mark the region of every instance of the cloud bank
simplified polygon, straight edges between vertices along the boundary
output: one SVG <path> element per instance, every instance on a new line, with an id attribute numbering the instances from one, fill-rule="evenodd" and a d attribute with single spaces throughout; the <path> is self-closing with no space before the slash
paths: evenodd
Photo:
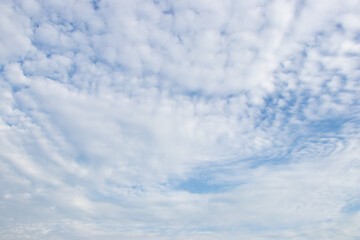
<path id="1" fill-rule="evenodd" d="M 0 6 L 0 239 L 175 239 L 213 240 L 218 239 L 354 239 L 360 235 L 360 126 L 360 2 L 351 0 L 311 1 L 294 0 L 254 1 L 189 1 L 55 0 L 2 0 Z"/>

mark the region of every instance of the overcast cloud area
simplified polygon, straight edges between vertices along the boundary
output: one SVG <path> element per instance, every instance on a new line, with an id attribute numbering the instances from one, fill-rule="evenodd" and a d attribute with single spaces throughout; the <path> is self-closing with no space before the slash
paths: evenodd
<path id="1" fill-rule="evenodd" d="M 297 239 L 356 240 L 360 234 L 360 0 L 251 0 L 182 0 L 176 1 L 148 0 L 0 0 L 0 239 L 5 240 L 31 239 L 78 240 L 234 240 Z"/>

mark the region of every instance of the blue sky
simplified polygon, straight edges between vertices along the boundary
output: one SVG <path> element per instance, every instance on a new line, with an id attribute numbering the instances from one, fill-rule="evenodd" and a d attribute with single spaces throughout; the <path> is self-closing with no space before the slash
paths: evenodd
<path id="1" fill-rule="evenodd" d="M 2 0 L 0 7 L 0 239 L 106 239 L 190 240 L 241 239 L 257 240 L 266 239 L 357 239 L 360 235 L 360 98 L 360 2 L 352 0 L 307 1 L 293 0 L 218 1 L 188 0 L 175 1 L 69 0 Z"/>

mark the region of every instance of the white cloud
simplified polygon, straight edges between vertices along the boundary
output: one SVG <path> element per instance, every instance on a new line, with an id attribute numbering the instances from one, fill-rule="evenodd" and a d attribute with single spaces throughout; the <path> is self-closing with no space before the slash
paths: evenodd
<path id="1" fill-rule="evenodd" d="M 359 13 L 358 1 L 250 1 L 148 1 L 14 1 L 0 3 L 0 155 L 0 236 L 4 239 L 236 239 L 352 239 L 358 235 L 359 213 L 359 127 L 359 28 L 356 23 Z"/>

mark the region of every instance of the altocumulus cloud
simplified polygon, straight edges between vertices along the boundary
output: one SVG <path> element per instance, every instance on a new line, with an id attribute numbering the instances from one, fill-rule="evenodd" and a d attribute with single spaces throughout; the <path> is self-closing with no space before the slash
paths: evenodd
<path id="1" fill-rule="evenodd" d="M 360 235 L 360 24 L 360 2 L 353 0 L 308 1 L 298 0 L 212 1 L 194 0 L 170 1 L 76 0 L 1 0 L 0 8 L 0 239 L 196 239 L 201 240 L 230 239 L 357 239 Z"/>

